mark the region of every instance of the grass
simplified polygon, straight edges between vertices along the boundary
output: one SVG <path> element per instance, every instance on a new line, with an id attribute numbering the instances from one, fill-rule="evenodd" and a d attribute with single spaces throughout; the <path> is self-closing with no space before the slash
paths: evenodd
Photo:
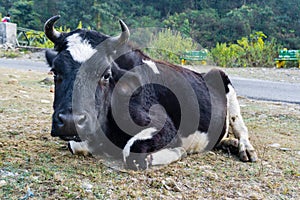
<path id="1" fill-rule="evenodd" d="M 300 106 L 298 105 L 253 101 L 248 99 L 240 98 L 244 118 L 250 132 L 252 142 L 258 152 L 260 159 L 257 163 L 242 163 L 236 157 L 225 152 L 217 151 L 191 155 L 181 161 L 168 166 L 141 172 L 126 171 L 122 172 L 114 170 L 104 165 L 102 160 L 87 156 L 74 156 L 69 153 L 64 142 L 50 136 L 53 94 L 49 92 L 49 86 L 41 85 L 40 81 L 49 76 L 45 73 L 29 71 L 20 71 L 1 68 L 0 83 L 0 199 L 22 199 L 32 192 L 33 196 L 28 199 L 300 199 L 300 150 L 299 146 L 300 136 Z M 10 77 L 16 77 L 18 84 L 8 84 Z M 280 147 L 269 147 L 275 143 L 279 143 Z"/>
<path id="2" fill-rule="evenodd" d="M 15 58 L 20 56 L 20 52 L 16 50 L 8 49 L 10 50 L 4 50 L 0 49 L 0 58 L 2 57 L 11 58 Z"/>

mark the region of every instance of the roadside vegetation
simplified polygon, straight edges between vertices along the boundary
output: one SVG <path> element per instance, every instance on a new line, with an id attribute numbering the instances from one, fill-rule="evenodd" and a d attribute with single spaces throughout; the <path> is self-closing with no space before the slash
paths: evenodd
<path id="1" fill-rule="evenodd" d="M 218 43 L 215 48 L 211 49 L 211 55 L 216 65 L 224 67 L 274 67 L 275 62 L 274 59 L 278 54 L 278 52 L 281 46 L 277 44 L 273 38 L 271 41 L 265 41 L 268 37 L 262 32 L 256 32 L 247 37 L 243 37 L 235 42 L 231 44 L 223 43 Z"/>
<path id="2" fill-rule="evenodd" d="M 6 49 L 0 49 L 0 58 L 15 58 L 20 56 L 20 52 L 17 50 L 13 49 L 9 49 L 5 50 Z"/>

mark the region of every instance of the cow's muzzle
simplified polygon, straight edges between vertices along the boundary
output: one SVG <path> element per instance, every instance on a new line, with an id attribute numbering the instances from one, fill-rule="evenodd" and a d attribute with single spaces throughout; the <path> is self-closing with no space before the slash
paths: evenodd
<path id="1" fill-rule="evenodd" d="M 52 127 L 51 136 L 56 137 L 60 137 L 61 139 L 69 141 L 70 140 L 80 141 L 81 140 L 79 136 L 86 129 L 87 123 L 87 115 L 83 114 L 73 114 L 72 112 L 64 113 L 61 112 L 53 116 L 53 122 Z"/>

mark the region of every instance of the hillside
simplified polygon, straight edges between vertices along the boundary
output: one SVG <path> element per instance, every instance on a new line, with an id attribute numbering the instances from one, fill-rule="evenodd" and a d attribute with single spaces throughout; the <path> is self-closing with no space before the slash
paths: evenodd
<path id="1" fill-rule="evenodd" d="M 276 38 L 279 43 L 288 48 L 300 49 L 300 25 L 299 21 L 300 5 L 300 0 L 272 0 L 268 1 L 248 0 L 221 0 L 217 1 L 205 0 L 174 0 L 172 1 L 162 0 L 150 2 L 145 0 L 126 0 L 122 1 L 116 0 L 91 0 L 87 1 L 71 0 L 60 1 L 56 0 L 17 0 L 13 1 L 9 0 L 0 0 L 0 12 L 3 17 L 8 11 L 12 16 L 12 21 L 16 23 L 21 27 L 29 28 L 37 30 L 42 30 L 44 22 L 51 16 L 59 14 L 63 17 L 60 21 L 60 25 L 73 29 L 77 27 L 79 21 L 82 21 L 84 27 L 90 27 L 110 35 L 119 31 L 118 26 L 117 19 L 122 18 L 131 28 L 150 27 L 169 27 L 190 36 L 204 47 L 209 48 L 214 47 L 217 42 L 233 42 L 242 37 L 247 36 L 256 31 L 262 31 L 269 37 L 267 39 Z"/>

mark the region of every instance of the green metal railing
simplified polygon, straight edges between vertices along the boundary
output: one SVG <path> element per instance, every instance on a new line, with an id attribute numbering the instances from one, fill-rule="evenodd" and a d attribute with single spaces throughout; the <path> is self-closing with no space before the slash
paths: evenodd
<path id="1" fill-rule="evenodd" d="M 282 49 L 284 50 L 280 50 L 277 58 L 274 59 L 276 63 L 277 68 L 281 68 L 281 67 L 285 66 L 287 60 L 288 61 L 297 61 L 299 64 L 299 69 L 300 67 L 300 50 L 292 50 Z"/>
<path id="2" fill-rule="evenodd" d="M 47 39 L 44 33 L 44 32 L 20 27 L 17 27 L 17 45 L 20 46 L 31 46 L 34 44 L 38 41 L 40 43 L 45 43 Z"/>
<path id="3" fill-rule="evenodd" d="M 203 49 L 204 50 L 196 51 L 186 51 L 181 54 L 183 55 L 180 55 L 181 64 L 183 65 L 186 64 L 187 59 L 188 60 L 193 61 L 200 61 L 203 63 L 201 64 L 206 64 L 207 54 L 207 50 Z"/>

